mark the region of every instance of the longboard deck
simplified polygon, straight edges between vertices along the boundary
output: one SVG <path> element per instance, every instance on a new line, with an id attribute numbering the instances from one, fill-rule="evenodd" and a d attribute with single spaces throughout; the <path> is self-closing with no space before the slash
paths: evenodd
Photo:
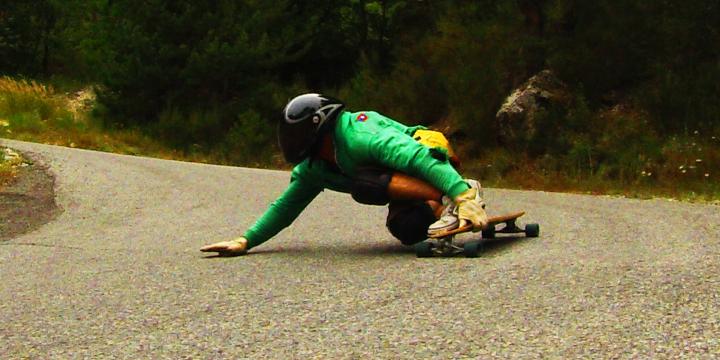
<path id="1" fill-rule="evenodd" d="M 516 219 L 524 215 L 525 213 L 523 210 L 518 212 L 510 213 L 492 217 L 488 218 L 488 227 L 492 226 L 512 220 Z M 451 230 L 440 234 L 436 234 L 428 237 L 434 239 L 442 238 L 462 233 L 467 232 L 472 230 L 472 224 L 469 224 L 463 227 Z"/>

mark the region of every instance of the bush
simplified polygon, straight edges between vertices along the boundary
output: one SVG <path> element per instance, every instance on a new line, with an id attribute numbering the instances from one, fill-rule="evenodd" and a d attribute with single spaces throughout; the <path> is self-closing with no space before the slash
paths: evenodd
<path id="1" fill-rule="evenodd" d="M 684 69 L 679 72 L 668 71 L 655 80 L 641 87 L 635 96 L 638 103 L 648 110 L 654 120 L 654 125 L 661 131 L 668 134 L 683 135 L 691 133 L 696 130 L 708 133 L 720 130 L 720 101 L 720 83 L 716 80 L 720 78 L 720 62 L 697 64 L 692 68 Z"/>
<path id="2" fill-rule="evenodd" d="M 663 146 L 661 152 L 663 161 L 655 169 L 660 182 L 667 184 L 704 183 L 708 182 L 717 184 L 720 177 L 720 136 L 704 134 L 698 131 L 686 136 L 670 138 Z"/>
<path id="3" fill-rule="evenodd" d="M 277 151 L 274 127 L 258 113 L 252 110 L 248 110 L 240 114 L 223 141 L 222 148 L 227 161 L 234 164 L 266 164 L 270 162 L 273 154 Z"/>
<path id="4" fill-rule="evenodd" d="M 187 150 L 201 148 L 209 148 L 223 138 L 224 134 L 224 124 L 227 116 L 220 111 L 218 107 L 205 110 L 193 110 L 187 113 L 177 108 L 170 108 L 163 111 L 159 116 L 158 122 L 151 128 L 158 138 L 179 149 Z"/>
<path id="5" fill-rule="evenodd" d="M 654 168 L 661 159 L 661 150 L 662 138 L 655 133 L 649 125 L 648 117 L 644 114 L 632 113 L 611 114 L 601 115 L 597 118 L 602 125 L 596 131 L 597 141 L 598 173 L 601 177 L 626 182 L 633 182 L 640 178 L 642 172 Z"/>

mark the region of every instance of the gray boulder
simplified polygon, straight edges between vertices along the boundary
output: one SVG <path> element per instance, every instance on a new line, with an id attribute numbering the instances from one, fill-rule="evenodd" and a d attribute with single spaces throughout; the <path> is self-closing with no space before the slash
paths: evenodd
<path id="1" fill-rule="evenodd" d="M 567 107 L 572 100 L 565 84 L 556 77 L 551 70 L 543 70 L 532 77 L 512 92 L 496 114 L 496 119 L 499 131 L 498 139 L 502 145 L 517 150 L 524 150 L 526 143 L 536 137 L 538 130 L 538 114 L 549 109 L 553 106 L 560 106 Z"/>

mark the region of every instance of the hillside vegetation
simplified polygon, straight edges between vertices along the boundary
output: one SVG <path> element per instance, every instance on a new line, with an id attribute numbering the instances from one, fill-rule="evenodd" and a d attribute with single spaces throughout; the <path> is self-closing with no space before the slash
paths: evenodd
<path id="1" fill-rule="evenodd" d="M 558 190 L 660 194 L 696 198 L 720 198 L 720 45 L 720 3 L 716 0 L 644 2 L 625 0 L 572 1 L 566 0 L 429 1 L 195 1 L 20 0 L 0 3 L 0 74 L 11 76 L 3 81 L 36 88 L 29 99 L 0 88 L 0 136 L 22 137 L 25 133 L 43 141 L 133 153 L 162 153 L 233 164 L 277 165 L 274 129 L 278 112 L 289 98 L 304 91 L 322 91 L 344 99 L 351 109 L 372 109 L 409 124 L 422 123 L 448 132 L 460 150 L 467 172 L 490 184 Z M 574 96 L 569 108 L 550 108 L 541 115 L 541 129 L 517 152 L 498 143 L 495 113 L 513 89 L 543 69 L 551 69 L 569 88 Z M 76 90 L 93 83 L 97 95 L 91 115 L 79 116 L 28 78 Z M 123 141 L 97 139 L 109 133 L 109 139 L 130 133 Z"/>

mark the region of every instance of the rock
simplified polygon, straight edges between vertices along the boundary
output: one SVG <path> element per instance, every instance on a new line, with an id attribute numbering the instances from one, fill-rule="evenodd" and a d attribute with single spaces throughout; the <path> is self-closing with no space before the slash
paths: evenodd
<path id="1" fill-rule="evenodd" d="M 15 168 L 19 166 L 22 166 L 27 163 L 23 157 L 17 152 L 12 149 L 8 148 L 1 148 L 0 155 L 0 162 L 10 166 L 11 168 Z"/>
<path id="2" fill-rule="evenodd" d="M 19 154 L 13 150 L 9 148 L 4 148 L 2 153 L 3 159 L 4 161 L 12 163 L 19 162 L 20 158 Z"/>
<path id="3" fill-rule="evenodd" d="M 88 87 L 68 95 L 68 107 L 76 116 L 81 113 L 85 113 L 91 110 L 94 105 L 96 101 L 97 97 L 95 90 L 91 87 Z"/>
<path id="4" fill-rule="evenodd" d="M 556 77 L 551 70 L 543 70 L 532 77 L 518 88 L 509 96 L 496 114 L 496 119 L 499 131 L 498 138 L 501 144 L 516 150 L 524 150 L 524 144 L 535 137 L 538 131 L 537 116 L 540 111 L 548 109 L 552 106 L 558 105 L 566 107 L 571 103 L 571 97 L 565 84 Z"/>

